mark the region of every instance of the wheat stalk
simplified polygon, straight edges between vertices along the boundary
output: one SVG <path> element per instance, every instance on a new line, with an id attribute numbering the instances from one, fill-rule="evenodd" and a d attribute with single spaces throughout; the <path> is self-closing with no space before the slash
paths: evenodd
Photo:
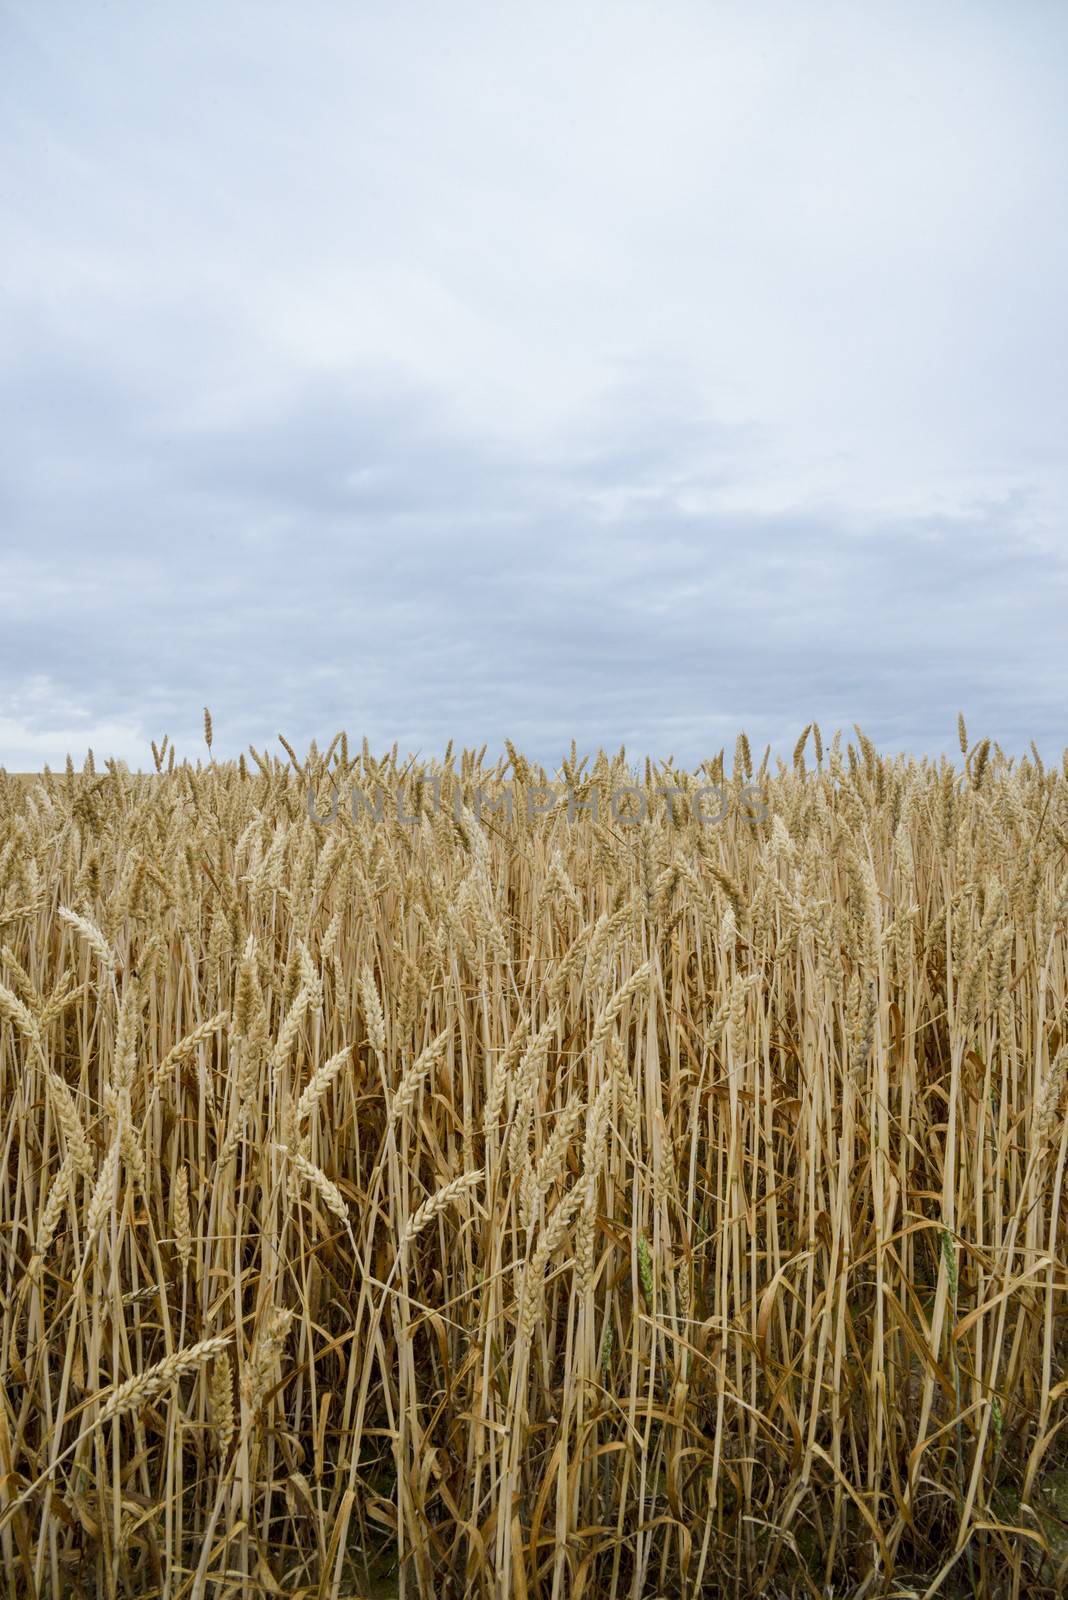
<path id="1" fill-rule="evenodd" d="M 484 1172 L 480 1169 L 459 1176 L 428 1197 L 408 1220 L 402 1238 L 402 1247 L 408 1245 L 440 1215 L 483 1181 Z"/>
<path id="2" fill-rule="evenodd" d="M 61 904 L 58 909 L 58 917 L 74 930 L 97 956 L 108 974 L 113 975 L 117 964 L 113 951 L 100 929 L 90 919 Z"/>

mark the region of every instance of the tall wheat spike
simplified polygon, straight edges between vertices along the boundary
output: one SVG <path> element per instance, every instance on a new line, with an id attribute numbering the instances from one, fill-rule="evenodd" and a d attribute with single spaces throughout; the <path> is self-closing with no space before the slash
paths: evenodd
<path id="1" fill-rule="evenodd" d="M 882 755 L 866 733 L 805 727 L 774 762 L 740 735 L 696 768 L 572 748 L 557 771 L 506 747 L 415 757 L 341 734 L 232 761 L 185 759 L 166 738 L 141 773 L 95 759 L 0 784 L 0 1562 L 12 1594 L 165 1597 L 301 1592 L 343 1600 L 390 1571 L 409 1598 L 640 1600 L 644 1596 L 1057 1594 L 1066 1588 L 1061 1495 L 1067 1418 L 1068 762 L 1012 756 L 960 720 L 953 760 Z"/>

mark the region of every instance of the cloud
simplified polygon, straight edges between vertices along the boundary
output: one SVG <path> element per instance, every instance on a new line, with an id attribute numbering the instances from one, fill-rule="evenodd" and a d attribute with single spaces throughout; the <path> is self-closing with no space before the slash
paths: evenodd
<path id="1" fill-rule="evenodd" d="M 575 738 L 696 760 L 746 726 L 754 743 L 788 749 L 805 721 L 862 726 L 896 748 L 953 749 L 956 709 L 1007 746 L 1062 744 L 1066 410 L 1068 222 L 1063 205 L 1068 126 L 1052 62 L 1067 25 L 1057 11 L 1037 6 L 1007 22 L 985 7 L 775 10 L 597 7 L 581 18 L 552 4 L 514 19 L 482 5 L 367 13 L 319 0 L 298 31 L 274 8 L 191 6 L 180 36 L 158 14 L 9 5 L 0 21 L 0 135 L 6 148 L 0 392 L 0 763 L 61 762 L 69 747 L 134 758 L 165 730 L 196 749 L 201 705 L 212 705 L 222 753 L 275 737 L 328 739 L 337 727 L 412 749 L 511 737 L 548 761 Z"/>

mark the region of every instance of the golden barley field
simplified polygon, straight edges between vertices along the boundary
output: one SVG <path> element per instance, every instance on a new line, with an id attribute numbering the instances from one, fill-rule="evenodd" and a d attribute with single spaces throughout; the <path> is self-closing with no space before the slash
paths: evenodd
<path id="1" fill-rule="evenodd" d="M 415 763 L 348 744 L 225 761 L 158 748 L 146 775 L 112 762 L 0 783 L 0 1563 L 13 1596 L 483 1597 L 498 1600 L 1057 1594 L 1068 1581 L 1068 1258 L 1065 1240 L 1068 771 L 968 741 L 955 761 L 882 756 L 860 730 L 825 740 L 810 726 L 790 763 L 755 760 L 745 739 L 696 770 L 576 752 L 547 772 L 509 746 L 498 761 L 471 750 Z"/>

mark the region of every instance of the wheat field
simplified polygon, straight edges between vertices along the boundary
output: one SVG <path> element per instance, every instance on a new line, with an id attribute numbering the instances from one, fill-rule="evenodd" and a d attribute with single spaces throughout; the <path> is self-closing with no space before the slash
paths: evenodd
<path id="1" fill-rule="evenodd" d="M 573 751 L 558 771 L 471 750 L 416 764 L 335 738 L 329 749 L 217 762 L 208 751 L 180 762 L 165 740 L 146 775 L 116 764 L 0 781 L 0 1370 L 0 1555 L 9 1593 L 39 1596 L 472 1596 L 567 1600 L 656 1596 L 1058 1594 L 1068 1581 L 1068 1270 L 1064 1234 L 1068 772 L 967 739 L 956 761 L 882 756 L 860 730 L 827 742 L 810 726 L 790 762 L 755 762 L 745 738 L 698 770 Z M 702 820 L 692 800 L 715 785 L 730 798 L 721 821 Z M 551 781 L 568 791 L 550 807 L 529 800 Z"/>

